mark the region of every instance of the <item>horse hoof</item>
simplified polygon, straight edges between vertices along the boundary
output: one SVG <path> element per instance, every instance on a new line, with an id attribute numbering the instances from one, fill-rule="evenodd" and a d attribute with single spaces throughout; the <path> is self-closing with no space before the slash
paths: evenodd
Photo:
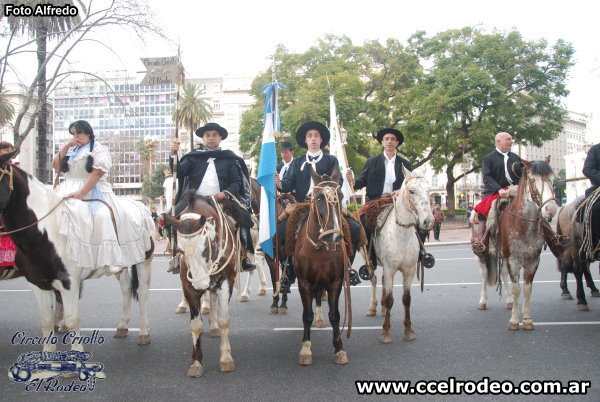
<path id="1" fill-rule="evenodd" d="M 589 311 L 589 306 L 586 304 L 578 304 L 577 307 L 578 311 L 587 311 L 585 312 Z"/>
<path id="2" fill-rule="evenodd" d="M 299 365 L 304 366 L 312 365 L 312 355 L 300 355 L 299 360 Z"/>
<path id="3" fill-rule="evenodd" d="M 349 362 L 348 357 L 347 359 L 347 354 L 345 351 L 341 350 L 334 354 L 334 356 L 335 364 L 342 365 L 348 364 Z"/>
<path id="4" fill-rule="evenodd" d="M 221 361 L 220 364 L 220 371 L 225 372 L 231 372 L 235 370 L 235 365 L 233 360 L 229 360 L 227 361 Z"/>
<path id="5" fill-rule="evenodd" d="M 286 314 L 288 313 L 288 309 L 283 307 L 279 308 L 279 313 L 282 314 Z"/>
<path id="6" fill-rule="evenodd" d="M 486 303 L 480 303 L 477 307 L 478 310 L 486 310 L 487 308 L 487 307 Z"/>
<path id="7" fill-rule="evenodd" d="M 248 296 L 242 296 L 240 300 L 240 302 L 249 302 L 249 300 L 250 300 Z"/>
<path id="8" fill-rule="evenodd" d="M 202 307 L 201 310 L 201 314 L 204 315 L 209 314 L 210 312 L 210 308 L 208 307 Z"/>
<path id="9" fill-rule="evenodd" d="M 139 335 L 138 338 L 137 344 L 140 345 L 146 345 L 151 343 L 151 340 L 150 335 Z"/>
<path id="10" fill-rule="evenodd" d="M 523 329 L 526 330 L 534 330 L 534 326 L 532 322 L 530 321 L 526 321 L 528 322 L 523 322 Z"/>
<path id="11" fill-rule="evenodd" d="M 384 334 L 382 333 L 379 338 L 380 342 L 386 344 L 392 343 L 392 338 L 391 334 Z"/>
<path id="12" fill-rule="evenodd" d="M 260 289 L 258 293 L 258 296 L 262 296 L 266 295 L 266 289 Z"/>
<path id="13" fill-rule="evenodd" d="M 117 328 L 117 330 L 115 334 L 114 333 L 114 338 L 123 338 L 127 337 L 128 333 L 128 328 Z"/>
<path id="14" fill-rule="evenodd" d="M 202 365 L 197 361 L 194 361 L 189 367 L 187 372 L 187 376 L 190 377 L 201 377 L 204 373 L 204 369 Z"/>
<path id="15" fill-rule="evenodd" d="M 376 310 L 369 309 L 367 313 L 365 314 L 368 316 L 375 316 L 377 315 Z"/>
<path id="16" fill-rule="evenodd" d="M 210 329 L 209 333 L 210 337 L 219 337 L 221 334 L 221 332 L 219 328 L 215 328 L 217 329 Z"/>
<path id="17" fill-rule="evenodd" d="M 270 313 L 273 314 L 278 314 L 278 312 L 279 312 L 277 307 L 270 307 Z"/>
<path id="18" fill-rule="evenodd" d="M 597 291 L 592 291 L 591 294 L 592 297 L 600 297 L 600 291 L 596 290 Z"/>
<path id="19" fill-rule="evenodd" d="M 324 320 L 317 320 L 316 325 L 317 328 L 325 328 L 326 326 L 326 324 Z"/>
<path id="20" fill-rule="evenodd" d="M 511 330 L 519 330 L 519 325 L 518 323 L 514 324 L 515 323 L 509 323 L 508 329 Z"/>
<path id="21" fill-rule="evenodd" d="M 176 312 L 178 314 L 184 313 L 188 310 L 184 307 L 177 307 Z"/>
<path id="22" fill-rule="evenodd" d="M 508 309 L 512 309 L 513 307 L 513 302 L 507 302 L 506 307 Z"/>
<path id="23" fill-rule="evenodd" d="M 412 341 L 416 339 L 416 334 L 413 329 L 404 333 L 404 337 L 406 341 Z"/>
<path id="24" fill-rule="evenodd" d="M 572 300 L 573 298 L 571 294 L 569 293 L 565 293 L 561 294 L 561 299 L 566 300 Z"/>

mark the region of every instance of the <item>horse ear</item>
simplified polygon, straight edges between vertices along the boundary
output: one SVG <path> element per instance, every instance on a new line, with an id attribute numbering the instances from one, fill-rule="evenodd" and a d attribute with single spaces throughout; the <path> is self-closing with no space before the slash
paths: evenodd
<path id="1" fill-rule="evenodd" d="M 524 159 L 521 160 L 521 161 L 523 164 L 527 172 L 528 170 L 528 173 L 531 169 L 531 162 L 528 161 Z"/>
<path id="2" fill-rule="evenodd" d="M 552 155 L 547 155 L 544 160 L 545 163 L 550 164 L 551 156 Z"/>
<path id="3" fill-rule="evenodd" d="M 314 183 L 315 184 L 319 183 L 322 179 L 321 176 L 318 175 L 313 168 L 311 164 L 310 171 L 310 173 Z"/>
<path id="4" fill-rule="evenodd" d="M 166 213 L 163 213 L 163 219 L 165 224 L 174 228 L 177 230 L 181 221 L 178 220 L 174 217 Z"/>
<path id="5" fill-rule="evenodd" d="M 402 164 L 402 172 L 403 170 L 404 177 L 408 177 L 411 173 L 411 171 L 406 168 L 404 164 Z"/>
<path id="6" fill-rule="evenodd" d="M 332 181 L 337 182 L 339 181 L 339 177 L 340 173 L 339 168 L 336 166 L 335 166 L 332 172 L 331 179 Z"/>

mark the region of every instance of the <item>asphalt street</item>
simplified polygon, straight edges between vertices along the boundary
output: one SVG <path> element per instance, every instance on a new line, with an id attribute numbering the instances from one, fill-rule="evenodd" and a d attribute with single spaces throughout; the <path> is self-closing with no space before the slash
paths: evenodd
<path id="1" fill-rule="evenodd" d="M 118 282 L 110 277 L 86 281 L 81 302 L 81 326 L 85 335 L 97 329 L 106 342 L 86 347 L 93 355 L 92 361 L 104 363 L 106 379 L 98 380 L 93 391 L 49 393 L 43 390 L 27 392 L 24 385 L 8 379 L 7 371 L 20 354 L 42 348 L 25 345 L 13 345 L 14 333 L 24 331 L 36 336 L 41 334 L 36 303 L 23 278 L 0 282 L 0 318 L 0 387 L 2 400 L 98 399 L 163 401 L 172 398 L 202 400 L 357 400 L 369 397 L 357 394 L 356 380 L 447 380 L 451 378 L 478 381 L 485 377 L 498 381 L 559 380 L 564 385 L 573 380 L 591 381 L 591 387 L 584 396 L 549 395 L 531 396 L 489 396 L 501 400 L 600 400 L 600 298 L 592 298 L 586 288 L 590 312 L 578 312 L 575 300 L 561 300 L 555 258 L 545 250 L 533 286 L 532 315 L 536 330 L 507 330 L 510 313 L 505 307 L 505 300 L 489 287 L 488 311 L 477 310 L 481 285 L 478 266 L 467 244 L 430 246 L 437 262 L 435 267 L 426 271 L 424 293 L 414 283 L 412 289 L 412 321 L 417 339 L 409 343 L 403 339 L 403 312 L 400 279 L 396 276 L 395 303 L 392 313 L 393 343 L 381 344 L 378 338 L 384 318 L 366 316 L 371 289 L 366 282 L 352 289 L 353 329 L 351 338 L 342 338 L 350 363 L 344 367 L 333 364 L 332 332 L 328 328 L 312 331 L 313 366 L 302 367 L 297 364 L 302 339 L 301 322 L 302 307 L 295 286 L 290 296 L 288 315 L 269 314 L 272 289 L 264 296 L 256 296 L 256 283 L 250 303 L 236 302 L 237 293 L 232 297 L 230 338 L 236 371 L 224 374 L 218 370 L 219 340 L 203 334 L 205 375 L 200 378 L 186 378 L 192 347 L 188 314 L 174 314 L 181 295 L 179 277 L 166 273 L 167 259 L 160 255 L 154 258 L 150 300 L 150 345 L 136 345 L 138 319 L 135 305 L 129 338 L 115 340 L 112 336 L 121 310 L 121 295 Z M 402 395 L 405 400 L 468 400 L 482 397 L 464 395 Z M 592 275 L 598 280 L 598 263 L 592 267 Z M 398 394 L 379 397 L 398 400 Z M 575 283 L 570 281 L 570 290 L 575 293 Z M 69 384 L 73 379 L 62 379 L 60 383 Z"/>

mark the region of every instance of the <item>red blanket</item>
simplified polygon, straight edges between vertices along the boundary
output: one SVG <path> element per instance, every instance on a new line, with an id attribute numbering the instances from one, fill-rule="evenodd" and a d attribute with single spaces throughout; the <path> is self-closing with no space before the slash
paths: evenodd
<path id="1" fill-rule="evenodd" d="M 489 195 L 482 200 L 474 207 L 474 210 L 478 213 L 482 215 L 487 217 L 493 201 L 500 197 L 498 193 L 494 193 Z"/>

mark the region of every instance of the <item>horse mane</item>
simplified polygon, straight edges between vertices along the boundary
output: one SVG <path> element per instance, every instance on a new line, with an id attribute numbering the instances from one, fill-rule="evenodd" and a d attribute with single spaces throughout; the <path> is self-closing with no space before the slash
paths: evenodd
<path id="1" fill-rule="evenodd" d="M 534 175 L 538 175 L 542 177 L 547 177 L 553 174 L 553 171 L 549 164 L 544 161 L 540 160 L 536 160 L 538 161 L 532 161 L 531 164 L 531 168 L 530 173 Z"/>

